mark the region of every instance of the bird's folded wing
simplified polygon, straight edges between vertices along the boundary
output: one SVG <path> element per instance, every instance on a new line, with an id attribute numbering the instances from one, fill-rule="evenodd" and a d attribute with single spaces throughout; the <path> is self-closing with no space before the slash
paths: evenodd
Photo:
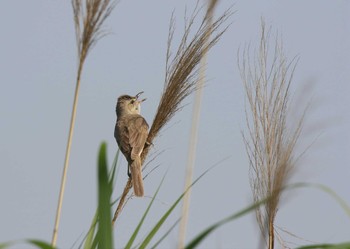
<path id="1" fill-rule="evenodd" d="M 129 121 L 128 129 L 129 135 L 129 143 L 131 147 L 131 159 L 134 160 L 136 156 L 140 156 L 142 152 L 148 136 L 148 125 L 144 118 L 141 116 L 136 116 Z"/>

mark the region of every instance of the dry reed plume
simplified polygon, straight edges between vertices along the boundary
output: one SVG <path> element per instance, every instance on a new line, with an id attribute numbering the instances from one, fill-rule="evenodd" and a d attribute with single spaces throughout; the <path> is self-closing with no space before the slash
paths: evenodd
<path id="1" fill-rule="evenodd" d="M 193 36 L 193 38 L 189 41 L 193 26 L 200 9 L 196 7 L 188 22 L 185 27 L 184 33 L 176 52 L 173 57 L 171 51 L 175 25 L 174 19 L 172 16 L 170 23 L 167 47 L 166 60 L 165 84 L 158 108 L 150 129 L 147 141 L 151 144 L 160 131 L 181 108 L 182 101 L 196 89 L 198 85 L 198 65 L 205 53 L 218 42 L 221 36 L 226 30 L 226 28 L 220 29 L 222 25 L 227 19 L 230 14 L 229 10 L 222 15 L 211 24 L 207 22 L 207 16 L 204 17 L 199 27 Z M 132 186 L 130 177 L 129 178 L 120 199 L 112 221 L 113 225 L 121 211 L 128 193 Z M 142 165 L 148 154 L 150 147 L 146 146 L 141 155 Z M 213 35 L 215 35 L 207 41 L 207 39 Z"/>
<path id="2" fill-rule="evenodd" d="M 115 6 L 116 2 L 108 0 L 86 0 L 83 4 L 83 0 L 72 0 L 77 45 L 78 51 L 78 66 L 75 91 L 71 117 L 70 126 L 67 144 L 64 164 L 58 203 L 55 222 L 52 239 L 52 247 L 56 246 L 58 230 L 64 193 L 67 173 L 69 162 L 71 146 L 74 128 L 80 84 L 81 74 L 86 57 L 96 43 L 105 33 L 102 29 L 103 22 L 108 17 Z"/>
<path id="3" fill-rule="evenodd" d="M 289 103 L 290 87 L 296 65 L 295 59 L 289 63 L 283 52 L 282 43 L 277 37 L 272 51 L 269 50 L 270 34 L 270 29 L 266 31 L 264 21 L 262 21 L 260 45 L 253 60 L 251 58 L 249 49 L 245 49 L 241 56 L 242 60 L 238 62 L 249 106 L 246 110 L 246 116 L 248 128 L 248 134 L 243 136 L 245 143 L 250 165 L 250 181 L 255 203 L 269 196 L 268 202 L 256 209 L 256 217 L 264 238 L 268 235 L 268 246 L 270 249 L 274 248 L 274 223 L 280 200 L 281 195 L 281 191 L 289 179 L 295 165 L 294 150 L 297 141 L 301 131 L 303 118 L 294 123 L 295 127 L 291 129 L 291 124 L 287 123 L 287 119 L 289 108 Z"/>

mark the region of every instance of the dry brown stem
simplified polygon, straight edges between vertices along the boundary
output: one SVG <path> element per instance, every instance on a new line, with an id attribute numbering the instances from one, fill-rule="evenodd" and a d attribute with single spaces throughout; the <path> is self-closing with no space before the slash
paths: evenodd
<path id="1" fill-rule="evenodd" d="M 295 123 L 295 127 L 291 129 L 291 122 L 287 124 L 287 120 L 289 104 L 289 92 L 296 64 L 295 60 L 288 62 L 283 52 L 282 43 L 277 37 L 272 51 L 269 50 L 270 34 L 270 30 L 265 30 L 265 24 L 262 20 L 260 46 L 253 60 L 249 54 L 249 48 L 244 50 L 242 57 L 242 61 L 238 63 L 245 89 L 248 102 L 249 110 L 246 109 L 246 116 L 248 128 L 248 134 L 243 134 L 250 165 L 250 181 L 254 199 L 256 202 L 264 198 L 270 197 L 266 204 L 256 209 L 256 217 L 264 237 L 268 234 L 268 241 L 269 248 L 274 248 L 274 222 L 280 201 L 281 191 L 291 176 L 295 164 L 294 155 L 294 149 L 300 134 L 302 125 L 303 117 Z"/>
<path id="2" fill-rule="evenodd" d="M 102 25 L 105 20 L 110 14 L 114 7 L 116 2 L 108 0 L 86 0 L 83 4 L 82 0 L 72 0 L 74 18 L 76 34 L 76 38 L 78 51 L 78 66 L 75 91 L 71 116 L 70 126 L 66 149 L 66 152 L 61 181 L 61 184 L 57 209 L 52 239 L 52 246 L 55 248 L 56 244 L 59 224 L 67 175 L 68 170 L 71 147 L 76 115 L 82 69 L 86 58 L 88 54 L 96 43 L 104 34 L 102 30 Z"/>
<path id="3" fill-rule="evenodd" d="M 198 65 L 205 52 L 215 45 L 227 28 L 220 29 L 222 25 L 227 19 L 231 12 L 227 11 L 212 23 L 208 25 L 207 16 L 204 17 L 199 27 L 190 42 L 189 37 L 192 31 L 195 20 L 199 13 L 198 4 L 186 25 L 181 41 L 173 57 L 171 51 L 172 45 L 172 41 L 174 33 L 174 17 L 171 18 L 168 38 L 166 58 L 166 62 L 165 83 L 162 95 L 157 110 L 156 114 L 152 123 L 147 140 L 151 145 L 160 131 L 181 108 L 182 101 L 196 89 L 199 80 L 198 75 Z M 114 224 L 123 207 L 125 198 L 132 186 L 130 177 L 125 187 L 114 216 L 112 222 Z M 141 154 L 142 164 L 143 164 L 148 154 L 150 147 L 146 146 Z"/>

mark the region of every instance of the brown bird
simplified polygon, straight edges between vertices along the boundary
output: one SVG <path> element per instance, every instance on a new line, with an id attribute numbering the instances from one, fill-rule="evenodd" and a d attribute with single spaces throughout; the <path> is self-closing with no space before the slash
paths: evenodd
<path id="1" fill-rule="evenodd" d="M 125 157 L 128 163 L 128 176 L 132 178 L 133 189 L 136 196 L 141 197 L 144 195 L 144 191 L 141 162 L 140 156 L 147 142 L 148 132 L 149 127 L 145 119 L 140 115 L 141 103 L 147 99 L 138 100 L 138 98 L 144 92 L 140 92 L 135 96 L 123 95 L 118 98 L 116 108 L 117 120 L 114 135 L 118 145 Z"/>

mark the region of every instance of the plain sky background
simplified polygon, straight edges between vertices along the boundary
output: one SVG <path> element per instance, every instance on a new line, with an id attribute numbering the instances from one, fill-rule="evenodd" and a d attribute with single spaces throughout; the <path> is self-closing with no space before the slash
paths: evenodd
<path id="1" fill-rule="evenodd" d="M 349 204 L 350 154 L 350 14 L 350 0 L 273 1 L 242 0 L 238 1 L 221 1 L 215 13 L 216 17 L 231 5 L 236 12 L 229 20 L 232 24 L 220 41 L 210 52 L 208 58 L 207 83 L 203 93 L 195 173 L 195 177 L 224 158 L 228 158 L 199 181 L 192 193 L 187 241 L 211 224 L 237 211 L 251 203 L 252 196 L 248 178 L 249 168 L 240 130 L 245 130 L 244 93 L 237 65 L 237 51 L 250 41 L 254 48 L 258 44 L 261 17 L 283 36 L 285 54 L 291 59 L 298 54 L 300 59 L 293 82 L 293 106 L 296 113 L 301 112 L 307 103 L 311 101 L 298 151 L 302 151 L 317 137 L 316 141 L 299 164 L 292 182 L 320 183 L 329 186 Z M 0 162 L 1 166 L 0 183 L 0 242 L 17 239 L 34 238 L 51 241 L 75 84 L 77 57 L 71 1 L 34 0 L 30 1 L 2 0 L 0 4 Z M 108 142 L 108 157 L 111 164 L 117 148 L 113 134 L 115 122 L 115 105 L 117 97 L 122 94 L 135 94 L 143 90 L 147 99 L 142 108 L 144 117 L 151 124 L 163 88 L 166 46 L 170 15 L 175 8 L 176 26 L 175 43 L 182 34 L 185 8 L 192 11 L 195 1 L 159 1 L 121 1 L 107 20 L 106 27 L 112 34 L 102 39 L 88 56 L 83 73 L 73 144 L 58 239 L 58 248 L 69 248 L 87 232 L 96 208 L 96 161 L 98 147 L 102 141 Z M 174 117 L 154 143 L 154 152 L 165 150 L 149 167 L 160 165 L 145 181 L 146 198 L 129 200 L 116 225 L 115 242 L 117 248 L 122 248 L 136 226 L 164 174 L 168 170 L 164 184 L 141 232 L 143 236 L 180 194 L 183 188 L 193 99 L 193 95 L 185 100 L 186 107 Z M 309 243 L 340 242 L 350 239 L 350 219 L 335 201 L 319 190 L 307 188 L 289 192 L 282 201 L 275 225 L 297 236 L 293 237 L 279 229 L 279 234 L 293 247 Z M 259 230 L 252 214 L 217 229 L 199 248 L 257 248 L 259 243 Z M 120 156 L 121 169 L 113 197 L 119 196 L 126 182 L 126 161 Z M 176 248 L 178 231 L 176 228 L 162 244 L 161 248 Z M 181 214 L 178 208 L 163 227 L 164 233 Z"/>

